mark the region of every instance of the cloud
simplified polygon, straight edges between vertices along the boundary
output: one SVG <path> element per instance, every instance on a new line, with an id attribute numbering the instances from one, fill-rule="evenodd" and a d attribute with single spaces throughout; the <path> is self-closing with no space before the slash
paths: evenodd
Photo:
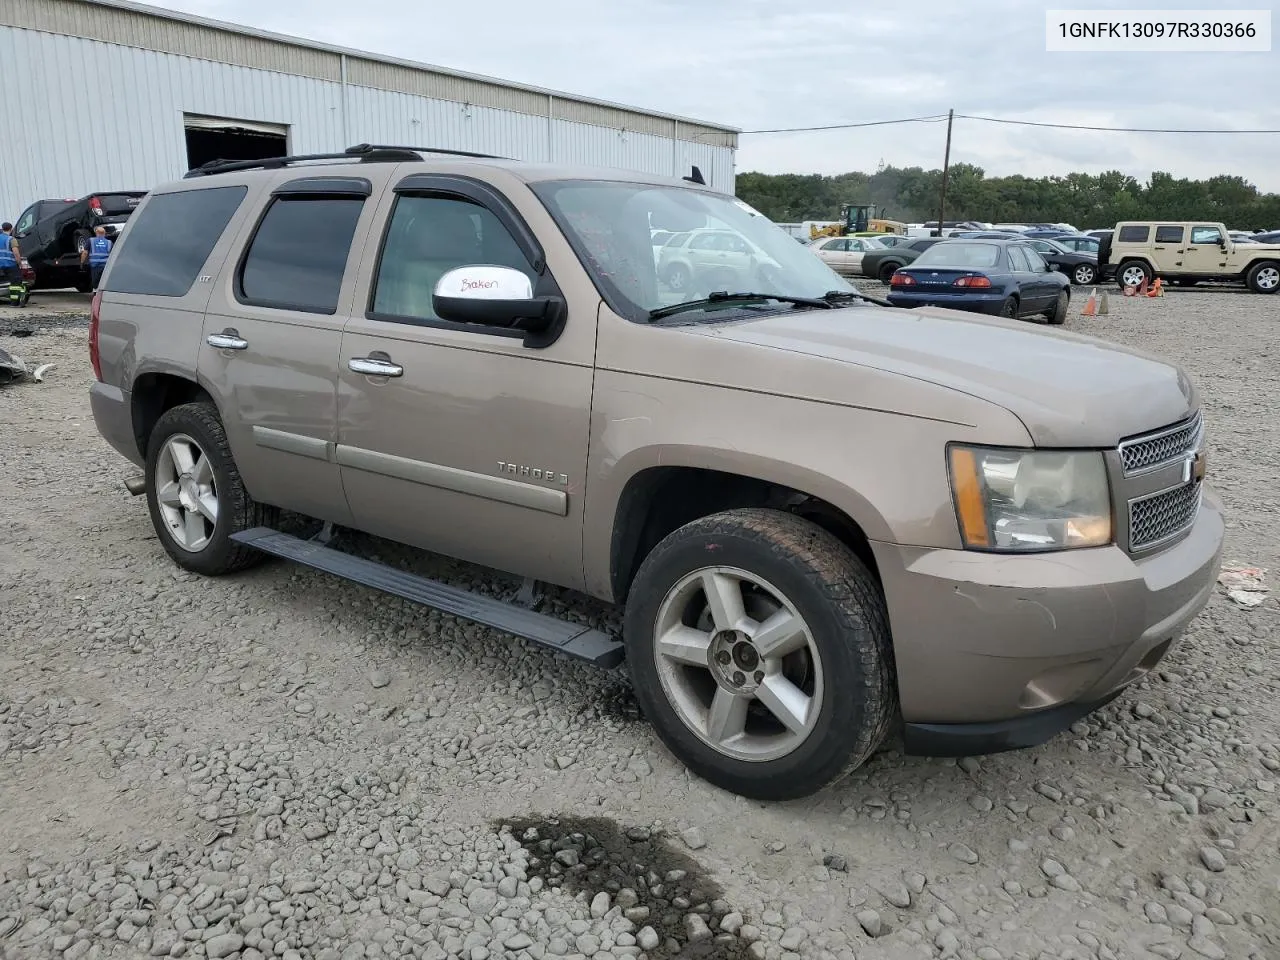
<path id="1" fill-rule="evenodd" d="M 956 112 L 1014 119 L 1113 126 L 1280 128 L 1280 106 L 1271 94 L 1280 75 L 1280 54 L 1046 53 L 1045 9 L 1101 8 L 1097 0 L 913 0 L 908 4 L 816 0 L 793 5 L 767 0 L 637 0 L 605 6 L 586 0 L 490 0 L 480 9 L 471 4 L 430 4 L 400 0 L 273 0 L 171 0 L 174 8 L 255 27 L 751 129 L 831 124 Z M 1202 136 L 1053 130 L 956 121 L 951 159 L 981 166 L 991 175 L 1043 175 L 1118 169 L 1144 180 L 1156 169 L 1187 178 L 1233 173 L 1280 193 L 1279 135 Z M 879 161 L 902 166 L 941 166 L 945 131 L 941 124 L 910 124 L 808 134 L 743 135 L 737 161 L 738 171 L 833 173 L 874 169 Z M 1204 0 L 1162 0 L 1161 8 L 1206 9 Z"/>

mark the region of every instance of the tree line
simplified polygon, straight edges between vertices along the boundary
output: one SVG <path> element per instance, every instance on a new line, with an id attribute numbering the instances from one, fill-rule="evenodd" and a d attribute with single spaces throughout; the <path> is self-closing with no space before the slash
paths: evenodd
<path id="1" fill-rule="evenodd" d="M 945 217 L 949 220 L 977 220 L 985 222 L 1067 222 L 1081 229 L 1107 228 L 1122 220 L 1202 220 L 1225 223 L 1230 229 L 1280 229 L 1280 194 L 1263 193 L 1240 176 L 1221 175 L 1205 180 L 1178 179 L 1166 172 L 1154 172 L 1146 183 L 1115 170 L 1095 175 L 1082 173 L 1034 178 L 1023 176 L 987 177 L 981 167 L 958 162 L 949 168 Z M 942 170 L 885 166 L 874 173 L 853 172 L 830 176 L 820 175 L 743 173 L 736 176 L 736 195 L 775 222 L 840 219 L 842 205 L 875 203 L 884 217 L 909 222 L 920 222 L 937 218 Z"/>

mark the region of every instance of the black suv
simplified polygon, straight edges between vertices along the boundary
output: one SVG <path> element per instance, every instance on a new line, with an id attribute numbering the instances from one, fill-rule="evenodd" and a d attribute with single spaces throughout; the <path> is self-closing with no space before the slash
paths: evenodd
<path id="1" fill-rule="evenodd" d="M 90 272 L 80 262 L 80 253 L 91 237 L 96 226 L 105 225 L 108 238 L 114 240 L 145 195 L 146 191 L 112 191 L 91 194 L 80 199 L 45 199 L 31 204 L 16 221 L 13 232 L 19 242 L 21 253 L 35 273 L 33 289 L 51 289 L 71 287 L 86 293 L 90 288 Z"/>

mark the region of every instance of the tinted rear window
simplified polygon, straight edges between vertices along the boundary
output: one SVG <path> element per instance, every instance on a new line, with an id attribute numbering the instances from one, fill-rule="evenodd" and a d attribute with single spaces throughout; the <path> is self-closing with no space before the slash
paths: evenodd
<path id="1" fill-rule="evenodd" d="M 245 185 L 185 191 L 154 196 L 132 221 L 128 236 L 120 244 L 103 289 L 115 292 L 174 297 L 184 296 L 189 290 L 216 243 L 247 193 Z"/>
<path id="2" fill-rule="evenodd" d="M 1156 227 L 1155 243 L 1181 243 L 1186 229 L 1182 226 L 1164 225 Z"/>
<path id="3" fill-rule="evenodd" d="M 1140 226 L 1132 225 L 1123 227 L 1120 230 L 1117 238 L 1117 242 L 1128 243 L 1142 243 L 1147 241 L 1151 229 L 1147 226 Z"/>
<path id="4" fill-rule="evenodd" d="M 988 268 L 997 266 L 1001 261 L 1001 247 L 988 243 L 952 240 L 928 249 L 916 259 L 915 265 L 967 268 Z"/>
<path id="5" fill-rule="evenodd" d="M 97 194 L 104 216 L 115 216 L 131 214 L 137 207 L 143 198 L 142 196 L 131 196 L 123 194 Z"/>
<path id="6" fill-rule="evenodd" d="M 361 197 L 298 197 L 278 197 L 268 209 L 252 240 L 240 272 L 237 295 L 244 302 L 265 306 L 331 314 L 335 312 L 354 232 L 364 201 Z"/>

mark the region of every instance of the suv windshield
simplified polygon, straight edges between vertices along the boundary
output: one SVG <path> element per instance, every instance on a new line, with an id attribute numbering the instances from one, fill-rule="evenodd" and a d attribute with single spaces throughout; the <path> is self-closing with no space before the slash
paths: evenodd
<path id="1" fill-rule="evenodd" d="M 644 322 L 653 310 L 707 296 L 714 291 L 772 294 L 804 298 L 820 298 L 833 291 L 857 292 L 810 250 L 794 241 L 786 232 L 733 197 L 695 189 L 612 181 L 558 181 L 532 184 L 532 188 L 565 233 L 607 302 L 620 316 Z M 673 230 L 677 235 L 655 251 L 653 233 Z M 718 308 L 718 315 L 734 311 Z"/>

